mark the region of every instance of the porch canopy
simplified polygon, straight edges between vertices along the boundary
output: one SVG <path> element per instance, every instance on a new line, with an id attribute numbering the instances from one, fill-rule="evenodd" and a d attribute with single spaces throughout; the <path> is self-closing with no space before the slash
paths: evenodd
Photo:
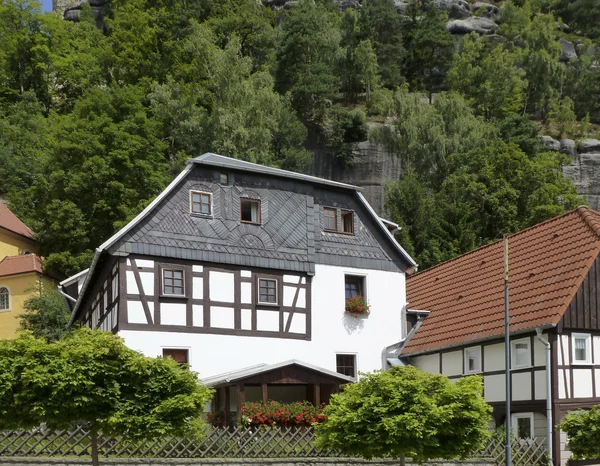
<path id="1" fill-rule="evenodd" d="M 239 419 L 240 408 L 247 401 L 266 401 L 271 400 L 283 402 L 308 401 L 316 406 L 328 401 L 332 394 L 339 392 L 341 385 L 354 382 L 354 378 L 298 360 L 289 360 L 274 364 L 261 364 L 222 374 L 202 379 L 202 383 L 215 389 L 215 396 L 213 406 L 214 412 L 223 411 L 225 416 L 226 422 L 230 423 L 235 416 Z"/>

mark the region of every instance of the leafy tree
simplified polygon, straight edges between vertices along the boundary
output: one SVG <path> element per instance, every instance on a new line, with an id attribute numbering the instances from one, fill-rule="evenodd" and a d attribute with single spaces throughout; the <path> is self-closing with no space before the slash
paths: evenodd
<path id="1" fill-rule="evenodd" d="M 358 26 L 359 30 L 359 39 L 364 40 L 369 39 L 375 51 L 379 68 L 378 73 L 381 77 L 382 84 L 390 89 L 394 89 L 404 81 L 401 65 L 405 52 L 403 44 L 401 19 L 396 10 L 393 0 L 364 0 L 359 14 Z"/>
<path id="2" fill-rule="evenodd" d="M 345 453 L 369 458 L 389 456 L 396 457 L 410 457 L 419 463 L 434 458 L 464 458 L 478 449 L 489 435 L 488 426 L 491 409 L 482 396 L 482 379 L 476 376 L 464 377 L 453 383 L 445 376 L 425 373 L 411 366 L 406 366 L 364 375 L 357 383 L 346 385 L 342 393 L 333 396 L 325 411 L 328 421 L 316 426 L 317 444 L 322 447 L 337 449 Z"/>
<path id="3" fill-rule="evenodd" d="M 33 428 L 43 423 L 52 429 L 68 429 L 75 423 L 87 423 L 90 429 L 93 465 L 98 466 L 98 434 L 120 436 L 135 439 L 143 439 L 172 434 L 182 434 L 190 432 L 211 395 L 211 390 L 199 384 L 197 374 L 179 365 L 171 359 L 147 358 L 126 347 L 122 339 L 108 332 L 80 329 L 59 341 L 50 343 L 26 333 L 14 340 L 0 340 L 0 429 Z"/>
<path id="4" fill-rule="evenodd" d="M 573 101 L 575 113 L 579 119 L 584 118 L 587 113 L 591 121 L 596 123 L 600 123 L 600 67 L 596 66 L 600 58 L 600 49 L 594 54 L 590 53 L 592 49 L 587 46 L 576 60 L 572 60 L 567 66 L 565 84 L 565 95 L 569 96 Z"/>
<path id="5" fill-rule="evenodd" d="M 512 41 L 518 39 L 521 34 L 530 27 L 531 21 L 533 14 L 530 2 L 526 0 L 521 8 L 515 4 L 513 0 L 508 0 L 503 4 L 501 18 L 501 23 L 497 33 Z"/>
<path id="6" fill-rule="evenodd" d="M 19 316 L 21 329 L 31 331 L 35 337 L 43 338 L 50 342 L 58 340 L 62 337 L 66 329 L 70 316 L 62 296 L 56 291 L 49 292 L 45 291 L 41 295 L 28 298 L 23 305 L 25 312 Z"/>
<path id="7" fill-rule="evenodd" d="M 555 6 L 557 14 L 573 28 L 579 29 L 590 38 L 596 38 L 600 37 L 600 4 L 594 0 L 559 0 Z"/>
<path id="8" fill-rule="evenodd" d="M 353 52 L 353 59 L 355 79 L 358 85 L 358 88 L 366 93 L 366 101 L 369 102 L 371 94 L 378 86 L 380 79 L 378 72 L 378 68 L 377 57 L 369 39 L 358 42 L 359 43 Z"/>
<path id="9" fill-rule="evenodd" d="M 328 10 L 324 5 L 315 3 L 309 0 L 302 0 L 286 13 L 281 29 L 281 37 L 277 54 L 276 89 L 282 93 L 290 93 L 293 106 L 304 121 L 315 120 L 324 107 L 326 99 L 330 98 L 338 91 L 340 84 L 334 72 L 334 67 L 339 57 L 341 35 L 336 15 Z"/>
<path id="10" fill-rule="evenodd" d="M 568 446 L 575 460 L 596 458 L 600 457 L 600 439 L 597 427 L 600 421 L 600 404 L 587 411 L 581 409 L 570 412 L 564 417 L 560 425 L 560 429 L 566 433 L 568 437 Z"/>
<path id="11" fill-rule="evenodd" d="M 452 57 L 455 47 L 454 39 L 446 27 L 447 15 L 441 12 L 433 2 L 425 10 L 417 0 L 413 0 L 409 6 L 409 12 L 411 18 L 406 29 L 405 47 L 407 51 L 404 62 L 405 75 L 414 90 L 426 90 L 432 93 L 442 89 L 446 75 L 452 61 Z"/>
<path id="12" fill-rule="evenodd" d="M 488 119 L 495 118 L 501 119 L 521 111 L 524 104 L 527 82 L 523 79 L 525 72 L 518 67 L 520 59 L 519 54 L 497 45 L 489 51 L 485 40 L 473 33 L 461 40 L 460 48 L 454 59 L 453 65 L 448 74 L 448 84 L 451 89 L 459 92 L 465 96 L 477 114 L 481 115 Z"/>
<path id="13" fill-rule="evenodd" d="M 353 144 L 367 139 L 368 131 L 366 116 L 362 110 L 347 110 L 343 107 L 337 105 L 330 108 L 326 113 L 323 124 L 323 130 L 327 146 L 335 151 L 335 153 L 342 163 L 350 163 L 352 160 L 352 150 Z"/>
<path id="14" fill-rule="evenodd" d="M 558 132 L 558 136 L 562 137 L 566 135 L 573 135 L 575 127 L 576 117 L 572 99 L 568 97 L 563 98 L 552 102 L 549 114 L 549 123 L 554 126 Z"/>

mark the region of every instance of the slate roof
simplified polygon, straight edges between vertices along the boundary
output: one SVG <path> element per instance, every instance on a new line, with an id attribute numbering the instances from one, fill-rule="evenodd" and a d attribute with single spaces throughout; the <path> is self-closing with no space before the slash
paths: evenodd
<path id="1" fill-rule="evenodd" d="M 8 256 L 0 261 L 0 277 L 33 272 L 42 273 L 42 262 L 40 257 L 34 254 L 24 254 L 26 255 Z"/>
<path id="2" fill-rule="evenodd" d="M 16 217 L 3 202 L 0 201 L 0 228 L 7 230 L 32 240 L 35 240 L 35 236 L 34 232 Z"/>
<path id="3" fill-rule="evenodd" d="M 509 237 L 509 296 L 511 333 L 519 333 L 539 327 L 548 328 L 558 324 L 583 281 L 600 250 L 600 213 L 581 206 L 576 210 L 524 230 Z M 501 240 L 407 278 L 407 299 L 410 308 L 431 311 L 421 326 L 402 350 L 403 357 L 503 336 L 504 332 L 504 308 L 503 241 Z"/>

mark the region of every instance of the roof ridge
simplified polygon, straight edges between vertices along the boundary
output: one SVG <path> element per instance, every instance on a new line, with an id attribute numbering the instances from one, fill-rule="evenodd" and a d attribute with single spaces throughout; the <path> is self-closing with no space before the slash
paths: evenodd
<path id="1" fill-rule="evenodd" d="M 492 241 L 492 242 L 466 252 L 447 260 L 421 271 L 407 276 L 407 280 L 415 278 L 449 263 L 453 262 L 480 251 L 493 246 L 503 241 L 504 238 L 500 238 Z M 574 209 L 531 226 L 514 233 L 508 234 L 507 238 L 511 238 L 558 220 L 564 217 L 577 213 L 582 216 L 580 209 L 588 210 L 600 216 L 600 212 L 595 211 L 585 206 L 581 206 L 576 209 Z M 595 226 L 590 225 L 590 222 L 586 220 L 592 229 L 598 236 L 600 240 L 600 219 L 593 222 Z"/>
<path id="2" fill-rule="evenodd" d="M 577 211 L 582 218 L 596 235 L 600 240 L 600 218 L 597 217 L 600 216 L 600 212 L 598 212 L 586 206 L 578 206 Z"/>

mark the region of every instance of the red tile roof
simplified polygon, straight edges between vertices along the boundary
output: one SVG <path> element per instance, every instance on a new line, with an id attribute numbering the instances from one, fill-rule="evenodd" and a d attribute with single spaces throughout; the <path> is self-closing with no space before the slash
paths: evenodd
<path id="1" fill-rule="evenodd" d="M 600 250 L 600 213 L 583 207 L 509 236 L 509 294 L 511 333 L 532 329 L 538 326 L 549 326 L 558 324 Z M 430 311 L 429 315 L 404 348 L 401 355 L 416 354 L 504 335 L 503 240 L 501 240 L 407 278 L 407 297 L 409 309 Z"/>
<path id="2" fill-rule="evenodd" d="M 8 208 L 4 203 L 0 201 L 0 227 L 30 239 L 35 240 L 35 236 L 33 231 L 17 218 Z"/>
<path id="3" fill-rule="evenodd" d="M 39 256 L 32 254 L 24 254 L 26 255 L 8 256 L 0 261 L 0 277 L 24 273 L 33 272 L 42 273 L 42 262 Z"/>

